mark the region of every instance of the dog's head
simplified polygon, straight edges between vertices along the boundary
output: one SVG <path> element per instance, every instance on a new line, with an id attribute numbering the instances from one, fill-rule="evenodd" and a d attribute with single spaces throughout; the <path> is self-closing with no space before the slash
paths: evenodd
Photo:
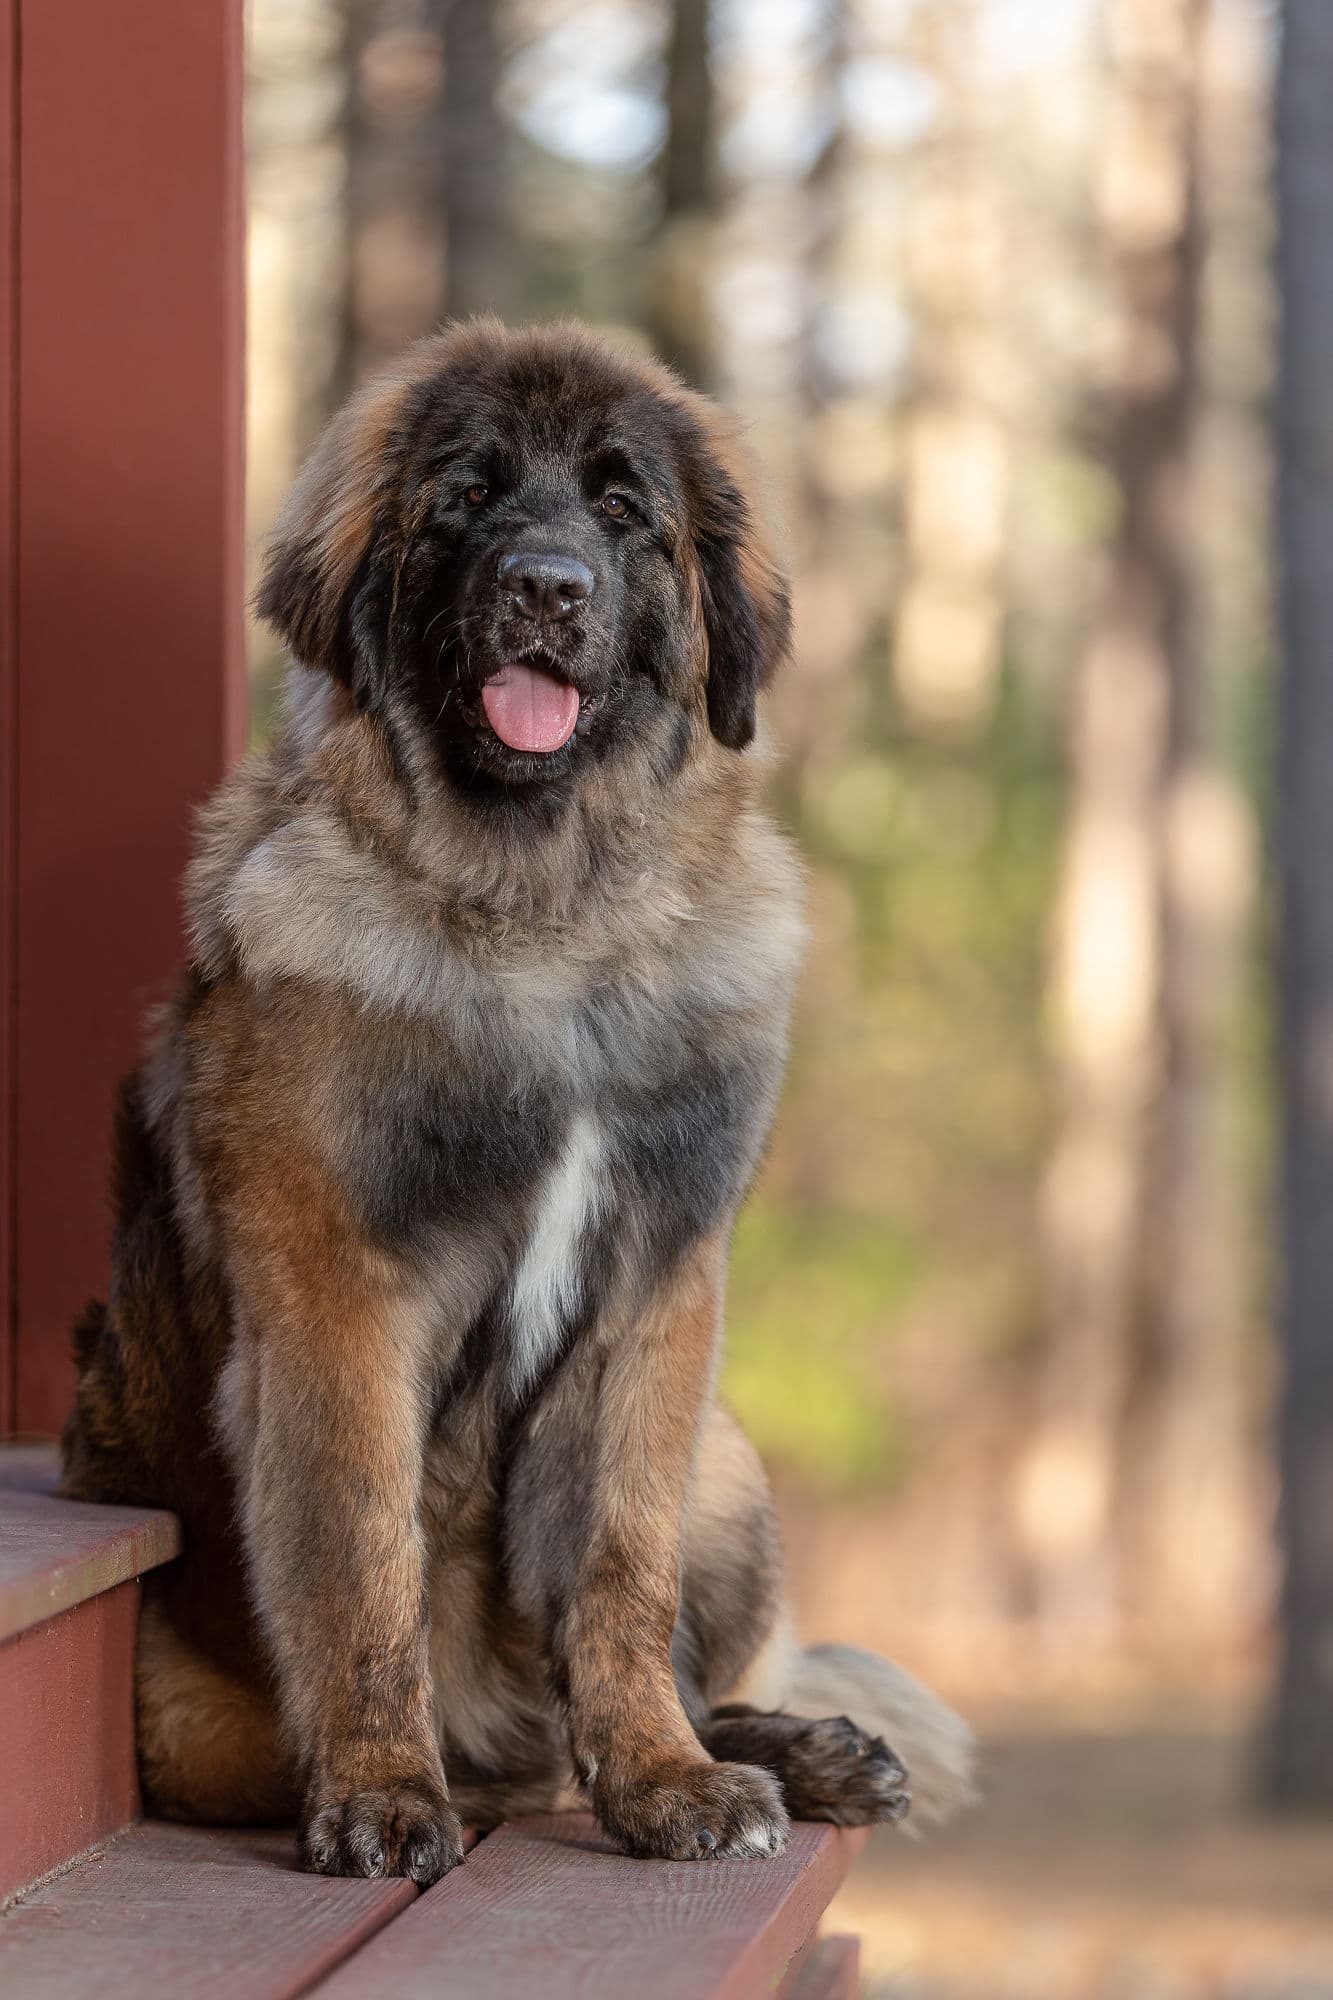
<path id="1" fill-rule="evenodd" d="M 789 646 L 788 593 L 759 525 L 743 456 L 723 414 L 661 370 L 565 325 L 512 332 L 488 320 L 453 329 L 414 348 L 398 371 L 369 384 L 332 422 L 296 484 L 270 551 L 258 605 L 305 665 L 329 670 L 370 710 L 408 705 L 439 746 L 446 771 L 459 785 L 518 790 L 565 780 L 632 743 L 677 760 L 704 731 L 734 752 L 754 736 L 757 696 Z"/>

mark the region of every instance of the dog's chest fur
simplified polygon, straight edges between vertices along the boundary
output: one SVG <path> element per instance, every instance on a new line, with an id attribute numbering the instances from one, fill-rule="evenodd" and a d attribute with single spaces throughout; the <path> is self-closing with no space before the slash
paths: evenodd
<path id="1" fill-rule="evenodd" d="M 464 1358 L 469 1373 L 486 1373 L 520 1398 L 540 1378 L 574 1332 L 595 1320 L 614 1297 L 629 1303 L 648 1292 L 684 1249 L 732 1213 L 752 1172 L 772 1105 L 781 1059 L 780 1021 L 765 1034 L 752 1020 L 684 1008 L 678 992 L 627 1008 L 605 994 L 562 1021 L 555 1003 L 539 1049 L 507 1025 L 500 1001 L 488 1012 L 489 1034 L 459 1061 L 451 1020 L 441 1020 L 436 1037 L 420 1026 L 410 1046 L 362 1075 L 352 1110 L 358 1135 L 343 1156 L 359 1163 L 353 1194 L 374 1236 L 429 1271 L 454 1272 L 462 1250 L 476 1273 Z"/>
<path id="2" fill-rule="evenodd" d="M 502 1314 L 509 1341 L 509 1377 L 511 1387 L 520 1394 L 540 1374 L 558 1348 L 586 1302 L 585 1250 L 589 1234 L 605 1223 L 613 1190 L 604 1132 L 594 1113 L 581 1110 L 572 1117 L 562 1146 L 541 1177 L 525 1239 L 503 1301 Z"/>
<path id="3" fill-rule="evenodd" d="M 282 1014 L 277 1040 L 297 1045 L 312 1032 L 301 993 L 322 995 L 323 1035 L 338 1060 L 312 1111 L 321 1150 L 366 1237 L 403 1262 L 438 1300 L 448 1342 L 462 1342 L 453 1365 L 524 1395 L 571 1336 L 615 1302 L 632 1314 L 691 1244 L 730 1221 L 756 1163 L 782 1071 L 791 967 L 799 935 L 786 852 L 758 819 L 729 834 L 711 870 L 687 869 L 681 830 L 649 829 L 638 848 L 607 839 L 611 859 L 589 861 L 571 907 L 482 923 L 349 834 L 326 807 L 308 804 L 195 878 L 194 923 L 205 972 L 235 963 Z M 704 836 L 697 815 L 690 852 Z"/>

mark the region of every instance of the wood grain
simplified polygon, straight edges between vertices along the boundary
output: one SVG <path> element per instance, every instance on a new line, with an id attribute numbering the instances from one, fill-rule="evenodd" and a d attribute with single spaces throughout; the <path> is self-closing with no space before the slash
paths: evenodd
<path id="1" fill-rule="evenodd" d="M 564 1815 L 507 1826 L 483 1841 L 473 1856 L 318 1988 L 322 2000 L 364 2000 L 387 1993 L 404 2000 L 447 1992 L 452 2000 L 688 2000 L 743 2000 L 773 1994 L 796 1950 L 808 1938 L 863 1842 L 865 1834 L 805 1824 L 794 1827 L 787 1852 L 776 1860 L 684 1863 L 631 1859 L 614 1850 L 586 1817 Z"/>
<path id="2" fill-rule="evenodd" d="M 0 1916 L 0 1989 L 24 2000 L 70 2000 L 70 1996 L 96 1994 L 99 2000 L 143 2000 L 150 1995 L 190 1995 L 192 2000 L 284 2000 L 307 1989 L 413 1900 L 417 1892 L 408 1881 L 344 1880 L 299 1873 L 293 1836 L 216 1830 L 147 1822 L 132 1828 Z"/>
<path id="3" fill-rule="evenodd" d="M 0 1447 L 0 1640 L 5 1640 L 173 1558 L 180 1550 L 180 1530 L 174 1515 L 159 1510 L 103 1506 L 55 1499 L 44 1487 L 55 1481 L 54 1448 L 44 1449 L 47 1477 L 43 1478 L 42 1461 L 31 1447 Z"/>

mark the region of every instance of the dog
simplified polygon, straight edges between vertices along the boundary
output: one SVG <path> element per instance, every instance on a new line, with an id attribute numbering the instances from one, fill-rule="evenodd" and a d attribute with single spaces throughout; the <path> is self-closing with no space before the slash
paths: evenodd
<path id="1" fill-rule="evenodd" d="M 445 329 L 355 396 L 319 441 L 276 528 L 258 601 L 294 657 L 286 727 L 206 805 L 187 886 L 190 968 L 117 1108 L 113 1281 L 76 1330 L 77 1394 L 63 1443 L 69 1496 L 173 1507 L 184 1521 L 185 1555 L 146 1584 L 136 1681 L 145 1796 L 167 1816 L 223 1822 L 298 1821 L 304 1865 L 329 1873 L 434 1880 L 462 1859 L 462 1825 L 583 1803 L 629 1854 L 684 1859 L 775 1854 L 793 1815 L 859 1825 L 947 1812 L 969 1793 L 969 1736 L 959 1720 L 899 1669 L 847 1647 L 800 1651 L 790 1634 L 773 1506 L 757 1457 L 714 1391 L 729 1238 L 775 1112 L 801 928 L 796 865 L 758 803 L 757 701 L 789 649 L 789 594 L 760 520 L 751 468 L 729 420 L 663 368 L 568 325 L 513 331 L 487 320 Z"/>

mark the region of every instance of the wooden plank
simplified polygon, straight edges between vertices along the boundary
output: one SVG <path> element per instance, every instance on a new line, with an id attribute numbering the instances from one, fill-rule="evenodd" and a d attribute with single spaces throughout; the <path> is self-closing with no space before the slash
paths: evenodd
<path id="1" fill-rule="evenodd" d="M 0 1645 L 0 1771 L 4 1772 L 4 1805 L 0 1817 L 0 1902 L 133 1819 L 139 1810 L 135 1747 L 133 1670 L 139 1601 L 139 1585 L 129 1581 Z"/>
<path id="2" fill-rule="evenodd" d="M 165 1511 L 100 1505 L 56 1499 L 42 1488 L 41 1462 L 30 1447 L 0 1447 L 0 1640 L 8 1638 L 172 1559 L 180 1550 L 180 1529 L 175 1516 Z M 54 1478 L 54 1454 L 46 1450 L 47 1478 Z M 7 1468 L 16 1483 L 6 1484 Z"/>
<path id="3" fill-rule="evenodd" d="M 835 1935 L 812 1940 L 793 1965 L 779 1991 L 778 2000 L 856 2000 L 859 1988 L 860 1940 L 853 1936 Z"/>
<path id="4" fill-rule="evenodd" d="M 18 185 L 17 108 L 17 0 L 0 0 L 0 1437 L 12 1430 L 17 1356 L 15 1315 L 14 1213 L 16 1198 L 14 1135 L 17 1090 L 14 1008 L 17 772 L 16 751 L 17 680 L 15 651 L 17 335 L 16 282 Z"/>
<path id="5" fill-rule="evenodd" d="M 16 1044 L 17 1428 L 54 1432 L 69 1404 L 69 1324 L 106 1279 L 108 1140 L 115 1084 L 140 1049 L 144 1008 L 166 990 L 181 957 L 178 895 L 193 805 L 207 795 L 242 742 L 244 715 L 242 524 L 242 0 L 20 0 L 18 317 L 21 394 L 18 402 Z"/>
<path id="6" fill-rule="evenodd" d="M 447 1994 L 451 2000 L 616 2000 L 638 1995 L 658 2000 L 744 2000 L 774 1993 L 795 1952 L 806 1941 L 864 1841 L 865 1834 L 805 1824 L 795 1826 L 786 1854 L 771 1861 L 743 1860 L 690 1864 L 630 1859 L 616 1851 L 584 1816 L 560 1815 L 506 1826 L 483 1841 L 472 1856 L 319 1988 L 320 2000 L 364 2000 L 391 1992 L 399 2000 Z"/>
<path id="7" fill-rule="evenodd" d="M 291 1834 L 233 1831 L 146 1822 L 131 1828 L 67 1872 L 23 1898 L 0 1918 L 0 1989 L 26 2000 L 69 2000 L 72 1995 L 96 1994 L 98 2000 L 144 2000 L 145 1995 L 190 1995 L 192 2000 L 283 2000 L 304 1991 L 415 1900 L 416 1891 L 410 1882 L 335 1879 L 298 1872 Z"/>

